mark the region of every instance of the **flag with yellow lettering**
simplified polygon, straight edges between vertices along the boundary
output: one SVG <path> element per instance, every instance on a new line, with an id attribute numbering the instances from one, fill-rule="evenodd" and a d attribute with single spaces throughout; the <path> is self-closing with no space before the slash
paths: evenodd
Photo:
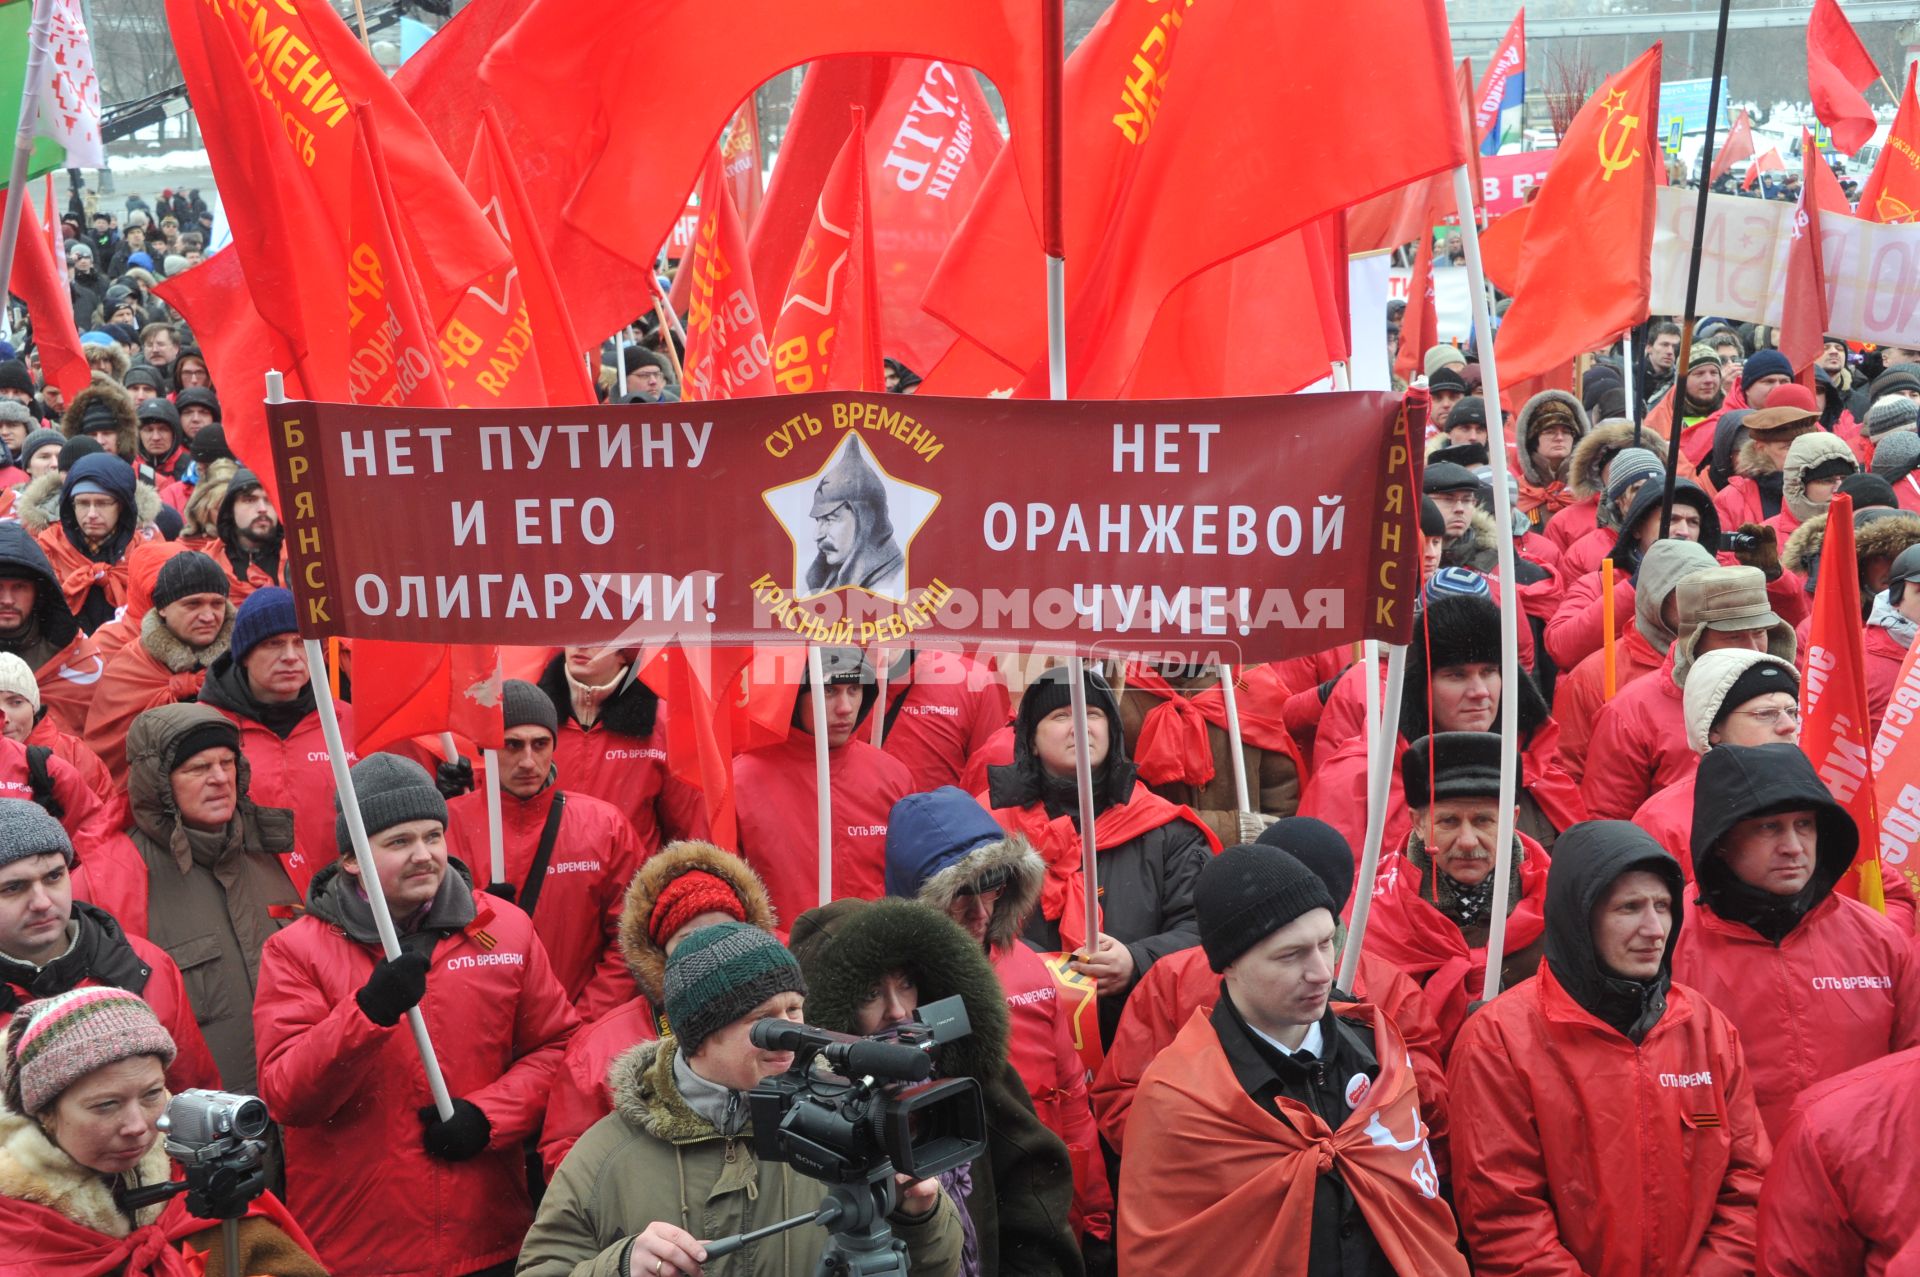
<path id="1" fill-rule="evenodd" d="M 1912 222 L 1920 211 L 1920 101 L 1916 97 L 1916 75 L 1920 75 L 1920 64 L 1909 65 L 1907 80 L 1897 113 L 1874 168 L 1860 194 L 1856 215 L 1864 219 L 1886 224 Z"/>
<path id="2" fill-rule="evenodd" d="M 1514 273 L 1514 300 L 1498 332 L 1496 349 L 1502 385 L 1521 382 L 1602 346 L 1649 315 L 1655 176 L 1662 160 L 1656 128 L 1662 47 L 1657 43 L 1625 69 L 1608 79 L 1580 110 L 1565 133 L 1540 192 L 1529 207 Z"/>
<path id="3" fill-rule="evenodd" d="M 392 188 L 394 231 L 417 265 L 423 308 L 434 323 L 450 315 L 471 282 L 501 265 L 507 252 L 415 115 L 359 41 L 324 0 L 285 0 L 275 5 L 215 5 L 196 0 L 167 0 L 168 25 L 201 128 L 251 296 L 262 318 L 284 335 L 298 358 L 310 394 L 345 399 L 347 375 L 347 284 L 356 136 L 354 106 L 363 103 L 383 150 Z"/>
<path id="4" fill-rule="evenodd" d="M 413 264 L 395 228 L 394 209 L 382 148 L 366 108 L 355 107 L 353 114 L 358 133 L 352 177 L 346 280 L 348 351 L 346 385 L 349 402 L 397 407 L 439 408 L 452 406 L 436 367 L 434 329 L 423 317 Z"/>
<path id="5" fill-rule="evenodd" d="M 684 398 L 691 400 L 715 400 L 773 394 L 770 351 L 750 270 L 745 232 L 730 189 L 733 184 L 723 152 L 710 157 L 699 191 L 699 214 L 692 250 L 675 282 L 687 288 Z"/>
<path id="6" fill-rule="evenodd" d="M 871 225 L 867 209 L 864 110 L 853 108 L 851 130 L 824 183 L 784 297 L 771 341 L 774 385 L 779 393 L 831 390 L 883 390 Z"/>

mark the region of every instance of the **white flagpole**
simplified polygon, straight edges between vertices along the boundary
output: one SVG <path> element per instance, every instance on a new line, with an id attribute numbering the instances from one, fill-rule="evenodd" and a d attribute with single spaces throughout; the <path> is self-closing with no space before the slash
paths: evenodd
<path id="1" fill-rule="evenodd" d="M 1242 735 L 1237 703 L 1234 668 L 1231 664 L 1223 662 L 1217 667 L 1223 696 L 1229 750 L 1238 808 L 1242 812 L 1253 812 L 1243 752 Z"/>
<path id="2" fill-rule="evenodd" d="M 347 751 L 332 697 L 318 694 L 315 698 L 341 809 L 385 956 L 391 961 L 401 955 L 398 938 L 381 884 L 347 762 Z M 452 1102 L 419 1006 L 408 1009 L 407 1018 L 437 1112 L 444 1121 L 454 1116 Z M 308 638 L 303 642 L 310 669 L 325 669 L 325 656 L 320 641 Z M 286 403 L 281 373 L 270 371 L 267 375 L 267 403 Z"/>
<path id="3" fill-rule="evenodd" d="M 883 748 L 888 704 L 890 665 L 885 648 L 875 648 L 879 658 L 875 661 L 877 692 L 870 734 L 871 743 L 876 748 Z"/>
<path id="4" fill-rule="evenodd" d="M 1515 567 L 1510 500 L 1505 482 L 1493 483 L 1494 520 L 1501 533 L 1496 539 L 1499 580 L 1499 611 L 1502 682 L 1500 715 L 1501 759 L 1495 868 L 1483 1000 L 1492 1000 L 1500 989 L 1512 864 L 1518 761 L 1518 604 L 1515 595 Z M 1455 198 L 1461 220 L 1475 330 L 1480 336 L 1480 365 L 1486 402 L 1489 453 L 1496 470 L 1506 465 L 1506 427 L 1500 405 L 1494 339 L 1478 229 L 1471 221 L 1472 195 L 1467 166 L 1460 166 L 1454 173 Z"/>
<path id="5" fill-rule="evenodd" d="M 35 144 L 40 85 L 44 77 L 51 16 L 51 0 L 34 0 L 24 84 L 3 216 L 0 214 L 0 304 L 5 304 L 23 209 L 29 164 Z"/>
<path id="6" fill-rule="evenodd" d="M 832 832 L 829 751 L 824 665 L 820 647 L 810 643 L 807 652 L 811 704 L 813 712 L 816 772 L 819 904 L 824 906 L 832 901 Z"/>
<path id="7" fill-rule="evenodd" d="M 445 761 L 450 764 L 458 762 L 459 758 L 458 748 L 452 733 L 448 731 L 444 731 L 439 734 L 440 743 Z"/>
<path id="8" fill-rule="evenodd" d="M 1373 692 L 1368 698 L 1369 729 L 1367 819 L 1362 856 L 1349 918 L 1348 932 L 1336 980 L 1337 987 L 1351 992 L 1370 912 L 1370 906 L 1382 851 L 1387 803 L 1395 758 L 1407 646 L 1389 644 L 1384 703 L 1379 692 L 1376 644 L 1368 642 L 1369 665 L 1364 673 Z M 1378 721 L 1373 720 L 1374 706 L 1380 705 Z"/>
<path id="9" fill-rule="evenodd" d="M 1635 446 L 1641 446 L 1639 436 L 1642 413 L 1638 409 L 1635 397 L 1635 372 L 1631 332 L 1622 335 L 1621 346 L 1624 396 L 1626 414 L 1635 424 Z"/>
<path id="10" fill-rule="evenodd" d="M 502 795 L 499 771 L 500 765 L 499 750 L 487 749 L 483 753 L 486 776 L 486 804 L 488 820 L 490 881 L 497 884 L 507 883 L 504 861 Z"/>
<path id="11" fill-rule="evenodd" d="M 1076 653 L 1069 657 L 1068 667 L 1071 683 L 1070 700 L 1075 738 L 1075 767 L 1078 802 L 1078 824 L 1081 836 L 1086 904 L 1086 924 L 1085 947 L 1088 957 L 1095 951 L 1100 932 L 1097 881 L 1097 844 L 1095 834 L 1095 811 L 1091 767 L 1085 669 L 1082 657 Z M 1112 734 L 1120 729 L 1118 724 L 1109 723 L 1110 750 Z"/>

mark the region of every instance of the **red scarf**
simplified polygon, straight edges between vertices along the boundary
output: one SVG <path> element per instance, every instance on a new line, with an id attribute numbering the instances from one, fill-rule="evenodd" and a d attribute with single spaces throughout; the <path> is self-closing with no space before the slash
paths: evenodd
<path id="1" fill-rule="evenodd" d="M 1403 971 L 1421 984 L 1440 1024 L 1442 1044 L 1449 1046 L 1466 1016 L 1469 1002 L 1480 997 L 1484 987 L 1486 948 L 1470 948 L 1457 924 L 1419 894 L 1421 874 L 1403 852 L 1382 860 L 1364 944 L 1368 952 Z M 1508 956 L 1532 945 L 1544 932 L 1543 904 L 1547 871 L 1546 854 L 1536 843 L 1527 842 L 1525 856 L 1517 867 L 1522 897 L 1507 918 L 1504 947 Z"/>
<path id="2" fill-rule="evenodd" d="M 1071 813 L 1049 820 L 1042 802 L 1023 807 L 998 809 L 992 813 L 1006 831 L 1024 836 L 1047 865 L 1041 900 L 1042 916 L 1058 923 L 1062 946 L 1069 952 L 1081 950 L 1089 938 L 1084 934 L 1087 900 L 1080 831 Z M 1094 834 L 1097 851 L 1109 850 L 1176 820 L 1186 819 L 1205 835 L 1214 854 L 1221 850 L 1218 840 L 1189 808 L 1162 799 L 1137 781 L 1127 802 L 1107 807 L 1096 819 Z"/>
<path id="3" fill-rule="evenodd" d="M 1337 1170 L 1394 1272 L 1430 1277 L 1467 1277 L 1468 1268 L 1455 1243 L 1457 1226 L 1440 1188 L 1406 1046 L 1392 1024 L 1371 1005 L 1357 1005 L 1342 1014 L 1372 1024 L 1380 1072 L 1336 1131 L 1303 1104 L 1281 1097 L 1282 1121 L 1253 1101 L 1236 1080 L 1207 1012 L 1198 1010 L 1142 1078 L 1127 1122 L 1127 1153 L 1139 1163 L 1123 1176 L 1118 1215 L 1120 1271 L 1166 1277 L 1219 1272 L 1222 1240 L 1231 1237 L 1236 1270 L 1282 1277 L 1306 1277 L 1315 1191 L 1319 1176 Z"/>
<path id="4" fill-rule="evenodd" d="M 24 1277 L 28 1274 L 66 1277 L 200 1277 L 205 1271 L 205 1258 L 187 1245 L 185 1240 L 220 1224 L 189 1214 L 181 1197 L 172 1199 L 154 1223 L 134 1230 L 123 1239 L 96 1231 L 51 1208 L 14 1198 L 0 1198 L 0 1234 L 6 1238 L 0 1250 L 0 1277 Z M 283 1205 L 269 1194 L 250 1203 L 247 1216 L 266 1218 L 311 1255 L 315 1249 Z"/>
<path id="5" fill-rule="evenodd" d="M 1172 687 L 1160 672 L 1148 666 L 1130 663 L 1125 672 L 1125 688 L 1157 697 L 1162 701 L 1146 714 L 1133 755 L 1140 776 L 1150 784 L 1184 784 L 1198 789 L 1210 784 L 1216 774 L 1208 726 L 1227 732 L 1224 692 L 1216 685 L 1193 694 Z M 1281 710 L 1290 691 L 1271 666 L 1259 665 L 1239 670 L 1235 680 L 1236 700 L 1242 741 L 1261 750 L 1285 754 L 1293 760 L 1298 775 L 1306 772 L 1295 744 L 1284 723 Z"/>

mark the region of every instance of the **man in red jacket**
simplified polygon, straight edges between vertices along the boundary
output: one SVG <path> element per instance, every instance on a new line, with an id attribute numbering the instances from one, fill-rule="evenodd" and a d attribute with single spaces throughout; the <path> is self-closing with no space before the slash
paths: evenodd
<path id="1" fill-rule="evenodd" d="M 877 695 L 874 673 L 857 649 L 832 648 L 823 650 L 827 722 L 821 728 L 814 723 L 810 684 L 804 681 L 796 693 L 792 722 L 787 741 L 740 755 L 734 765 L 741 855 L 766 883 L 779 917 L 792 918 L 820 903 L 815 738 L 820 729 L 827 735 L 832 826 L 832 897 L 878 898 L 884 894 L 884 841 L 892 805 L 913 789 L 908 768 L 858 736 Z"/>
<path id="2" fill-rule="evenodd" d="M 1796 1106 L 1794 1117 L 1777 1144 L 1760 1199 L 1757 1271 L 1767 1277 L 1828 1277 L 1835 1274 L 1893 1274 L 1917 1271 L 1894 1261 L 1920 1259 L 1920 1216 L 1913 1211 L 1912 1189 L 1920 1179 L 1920 1148 L 1911 1137 L 1920 1116 L 1920 1049 L 1911 1049 L 1871 1062 L 1809 1089 Z"/>
<path id="3" fill-rule="evenodd" d="M 504 882 L 493 881 L 487 794 L 480 789 L 451 803 L 448 839 L 452 852 L 470 869 L 475 885 L 528 911 L 558 979 L 582 1019 L 588 1021 L 632 998 L 634 989 L 618 944 L 619 918 L 627 887 L 643 858 L 638 840 L 626 818 L 609 803 L 563 788 L 553 757 L 558 722 L 551 700 L 535 684 L 510 679 L 502 684 L 504 743 L 500 753 Z"/>
<path id="4" fill-rule="evenodd" d="M 1698 757 L 1687 741 L 1682 694 L 1696 659 L 1710 651 L 1730 649 L 1762 650 L 1791 663 L 1795 653 L 1794 631 L 1770 607 L 1761 569 L 1739 566 L 1710 568 L 1681 579 L 1673 592 L 1677 636 L 1660 668 L 1626 688 L 1604 707 L 1597 720 L 1581 789 L 1588 809 L 1595 818 L 1625 820 L 1658 790 L 1688 777 Z"/>
<path id="5" fill-rule="evenodd" d="M 879 747 L 907 767 L 916 793 L 958 783 L 970 757 L 1008 722 L 1011 703 L 1005 684 L 989 656 L 972 657 L 952 648 L 911 646 L 894 657 L 888 670 L 886 705 L 876 708 Z"/>
<path id="6" fill-rule="evenodd" d="M 1579 824 L 1564 834 L 1547 885 L 1545 959 L 1537 977 L 1505 992 L 1469 1019 L 1454 1046 L 1449 1076 L 1455 1105 L 1473 1117 L 1454 1130 L 1457 1203 L 1476 1277 L 1638 1277 L 1659 1273 L 1736 1277 L 1753 1271 L 1755 1210 L 1768 1150 L 1737 1032 L 1707 1000 L 1672 980 L 1672 951 L 1681 928 L 1684 888 L 1678 864 L 1643 833 L 1622 821 Z"/>
<path id="7" fill-rule="evenodd" d="M 196 699 L 205 681 L 208 667 L 228 650 L 235 611 L 228 599 L 228 577 L 211 558 L 195 551 L 171 556 L 160 569 L 153 594 L 153 607 L 142 622 L 138 638 L 114 655 L 94 694 L 83 738 L 120 782 L 128 773 L 126 737 L 134 720 L 147 710 Z"/>
<path id="8" fill-rule="evenodd" d="M 1877 911 L 1834 891 L 1854 863 L 1861 835 L 1796 745 L 1770 744 L 1752 748 L 1715 746 L 1699 762 L 1692 839 L 1696 884 L 1704 907 L 1676 951 L 1674 975 L 1726 1013 L 1747 1044 L 1756 1096 L 1770 1135 L 1780 1135 L 1795 1100 L 1808 1086 L 1889 1053 L 1920 1045 L 1920 981 L 1911 934 L 1904 934 Z"/>
<path id="9" fill-rule="evenodd" d="M 1870 734 L 1877 734 L 1904 662 L 1920 630 L 1920 545 L 1903 550 L 1892 562 L 1885 592 L 1874 598 L 1864 637 L 1867 675 Z"/>
<path id="10" fill-rule="evenodd" d="M 295 850 L 284 859 L 289 876 L 302 896 L 314 874 L 334 859 L 335 791 L 328 748 L 315 701 L 316 694 L 300 635 L 293 597 L 285 588 L 273 586 L 253 590 L 237 610 L 228 651 L 211 664 L 198 700 L 231 718 L 240 729 L 242 749 L 251 769 L 251 794 L 261 805 L 291 809 L 295 820 Z M 344 740 L 355 738 L 351 706 L 334 701 Z M 349 744 L 348 762 L 357 761 Z"/>
<path id="11" fill-rule="evenodd" d="M 553 754 L 554 763 L 568 780 L 569 790 L 613 804 L 631 825 L 644 855 L 651 855 L 667 842 L 709 837 L 702 793 L 671 774 L 666 751 L 666 706 L 637 673 L 637 650 L 622 647 L 566 647 L 546 664 L 537 684 L 553 703 L 559 728 Z"/>
<path id="12" fill-rule="evenodd" d="M 1547 854 L 1537 841 L 1516 830 L 1508 898 L 1503 904 L 1493 900 L 1498 813 L 1500 736 L 1486 732 L 1447 732 L 1415 741 L 1402 758 L 1399 771 L 1415 822 L 1401 850 L 1381 858 L 1366 941 L 1370 950 L 1420 983 L 1438 1024 L 1442 1055 L 1449 1051 L 1470 1006 L 1483 994 L 1492 909 L 1503 908 L 1507 916 L 1501 982 L 1503 988 L 1532 976 L 1540 961 Z"/>
<path id="13" fill-rule="evenodd" d="M 73 899 L 73 847 L 59 823 L 36 804 L 16 799 L 0 799 L 0 1014 L 8 1014 L 26 1002 L 59 994 L 84 985 L 108 985 L 141 995 L 172 1037 L 178 1053 L 167 1070 L 168 1089 L 219 1088 L 219 1075 L 199 1029 L 178 968 L 163 950 L 139 937 L 128 935 L 109 912 Z"/>
<path id="14" fill-rule="evenodd" d="M 474 890 L 464 867 L 448 858 L 445 802 L 423 769 L 394 755 L 374 754 L 353 768 L 356 794 L 379 875 L 378 884 L 362 884 L 342 817 L 336 833 L 341 858 L 314 877 L 306 914 L 270 940 L 261 956 L 254 1017 L 262 1097 L 285 1131 L 288 1192 L 330 1272 L 437 1277 L 508 1275 L 532 1219 L 522 1147 L 540 1123 L 547 1091 L 577 1019 L 527 915 L 508 902 Z M 432 1105 L 413 1037 L 400 1020 L 417 1004 L 422 1010 L 455 1112 L 443 1120 Z M 364 885 L 381 891 L 402 938 L 399 958 L 384 958 Z"/>
<path id="15" fill-rule="evenodd" d="M 76 734 L 83 730 L 88 703 L 106 665 L 89 637 L 81 632 L 43 549 L 18 523 L 0 523 L 0 650 L 19 656 L 35 672 L 42 700 L 63 730 Z"/>
<path id="16" fill-rule="evenodd" d="M 1004 989 L 1009 1017 L 1009 1063 L 1019 1073 L 1041 1122 L 1066 1144 L 1075 1174 L 1075 1234 L 1096 1244 L 1091 1249 L 1111 1248 L 1113 1203 L 1089 1103 L 1080 1032 L 1094 1030 L 1092 999 L 1069 999 L 1039 954 L 1020 941 L 1021 931 L 1039 903 L 1047 867 L 1022 837 L 1009 837 L 978 802 L 957 788 L 947 786 L 901 798 L 891 812 L 886 847 L 886 876 L 889 895 L 919 900 L 956 921 L 985 951 Z"/>

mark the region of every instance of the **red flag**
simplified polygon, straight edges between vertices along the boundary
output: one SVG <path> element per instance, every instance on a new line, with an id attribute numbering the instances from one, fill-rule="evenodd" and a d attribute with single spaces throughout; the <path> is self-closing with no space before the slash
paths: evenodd
<path id="1" fill-rule="evenodd" d="M 896 58 L 887 91 L 869 116 L 867 149 L 868 191 L 883 350 L 919 373 L 932 367 L 956 339 L 953 330 L 921 308 L 921 300 L 942 255 L 973 206 L 1004 143 L 977 76 L 967 68 L 936 61 Z"/>
<path id="2" fill-rule="evenodd" d="M 478 748 L 502 748 L 503 736 L 498 647 L 489 646 L 448 646 L 359 639 L 353 643 L 353 685 L 357 752 L 363 756 L 396 741 L 448 731 L 472 741 Z"/>
<path id="3" fill-rule="evenodd" d="M 1609 78 L 1581 109 L 1568 128 L 1537 199 L 1527 208 L 1512 304 L 1497 334 L 1497 351 L 1502 384 L 1523 382 L 1601 345 L 1648 316 L 1655 174 L 1661 159 L 1655 130 L 1662 45 L 1657 43 L 1621 72 Z"/>
<path id="4" fill-rule="evenodd" d="M 855 107 L 851 129 L 817 199 L 814 215 L 794 268 L 771 339 L 774 386 L 785 394 L 828 389 L 878 391 L 884 388 L 870 223 L 867 211 L 864 112 Z"/>
<path id="5" fill-rule="evenodd" d="M 1873 832 L 1879 828 L 1871 768 L 1867 688 L 1860 588 L 1856 571 L 1852 496 L 1837 493 L 1828 506 L 1826 540 L 1821 556 L 1828 569 L 1820 574 L 1809 630 L 1806 672 L 1801 691 L 1802 731 L 1799 743 L 1837 802 L 1848 810 L 1862 834 L 1854 865 L 1838 884 L 1837 891 L 1885 912 L 1882 871 Z"/>
<path id="6" fill-rule="evenodd" d="M 622 22 L 581 24 L 577 0 L 534 0 L 481 63 L 480 78 L 539 143 L 543 157 L 570 186 L 563 219 L 642 269 L 665 239 L 704 163 L 709 146 L 748 91 L 796 63 L 848 53 L 940 58 L 975 67 L 996 84 L 1007 110 L 1032 219 L 1037 221 L 1041 170 L 1042 25 L 1033 6 L 1023 0 L 989 0 L 962 6 L 942 0 L 815 0 L 803 5 L 784 0 L 660 0 L 646 8 L 644 38 Z M 631 104 L 635 86 L 644 86 L 649 100 L 671 104 L 672 119 L 634 120 Z"/>
<path id="7" fill-rule="evenodd" d="M 1822 201 L 1818 170 L 1828 169 L 1814 146 L 1811 132 L 1803 128 L 1803 182 L 1792 223 L 1782 319 L 1776 345 L 1798 374 L 1810 367 L 1823 350 L 1830 312 L 1821 236 Z"/>
<path id="8" fill-rule="evenodd" d="M 1487 66 L 1486 73 L 1470 100 L 1475 154 L 1497 154 L 1503 102 L 1508 96 L 1509 81 L 1525 77 L 1525 12 L 1523 6 L 1517 13 Z"/>
<path id="9" fill-rule="evenodd" d="M 496 112 L 502 154 L 518 176 L 531 216 L 527 224 L 537 229 L 561 294 L 579 332 L 597 335 L 612 332 L 649 307 L 650 292 L 645 275 L 635 272 L 624 255 L 616 255 L 564 222 L 560 212 L 572 190 L 571 175 L 559 170 L 549 159 L 547 139 L 521 123 L 479 80 L 479 64 L 495 43 L 525 12 L 525 0 L 472 0 L 400 68 L 393 80 L 452 166 L 468 164 L 484 112 Z M 543 357 L 541 366 L 550 386 L 569 384 L 554 381 Z"/>
<path id="10" fill-rule="evenodd" d="M 681 266 L 676 288 L 684 281 L 688 290 L 684 395 L 690 400 L 714 400 L 772 394 L 771 355 L 750 270 L 744 232 L 731 195 L 732 179 L 726 174 L 723 155 L 711 157 L 700 191 L 700 216 L 691 253 Z"/>
<path id="11" fill-rule="evenodd" d="M 264 404 L 266 372 L 279 370 L 285 378 L 284 393 L 291 400 L 311 397 L 301 380 L 290 344 L 256 311 L 237 249 L 229 247 L 208 257 L 200 265 L 160 282 L 153 291 L 182 315 L 200 345 L 218 382 L 229 390 L 222 406 L 222 424 L 230 451 L 259 477 L 278 509 L 277 479 Z"/>
<path id="12" fill-rule="evenodd" d="M 1920 63 L 1909 66 L 1907 79 L 1900 105 L 1886 142 L 1862 191 L 1857 206 L 1857 217 L 1881 223 L 1902 223 L 1912 221 L 1920 210 L 1920 168 L 1916 168 L 1913 157 L 1920 154 L 1920 100 L 1916 100 L 1916 76 L 1920 74 Z"/>
<path id="13" fill-rule="evenodd" d="M 743 226 L 750 226 L 758 214 L 764 193 L 762 185 L 762 153 L 756 101 L 752 94 L 736 113 L 721 141 L 721 150 L 729 192 Z"/>
<path id="14" fill-rule="evenodd" d="M 1723 141 L 1716 151 L 1709 177 L 1709 186 L 1731 170 L 1733 164 L 1741 160 L 1753 158 L 1754 144 L 1750 119 L 1747 111 L 1743 108 L 1738 114 Z"/>
<path id="15" fill-rule="evenodd" d="M 1911 645 L 1896 679 L 1874 746 L 1873 768 L 1876 810 L 1881 821 L 1876 840 L 1883 872 L 1902 875 L 1920 895 L 1920 712 L 1920 645 Z"/>
<path id="16" fill-rule="evenodd" d="M 460 407 L 514 407 L 594 403 L 598 399 L 585 363 L 586 345 L 576 334 L 535 217 L 506 150 L 499 125 L 490 108 L 482 108 L 482 126 L 475 130 L 464 181 L 473 200 L 481 207 L 512 254 L 507 265 L 469 287 L 467 295 L 440 329 L 439 355 L 451 400 Z"/>
<path id="17" fill-rule="evenodd" d="M 845 141 L 845 125 L 850 109 L 857 106 L 872 112 L 879 105 L 892 78 L 894 59 L 882 57 L 839 57 L 810 64 L 793 107 L 759 217 L 751 228 L 749 243 L 753 276 L 759 289 L 762 313 L 775 312 L 781 303 L 821 188 Z"/>
<path id="18" fill-rule="evenodd" d="M 435 330 L 423 316 L 412 260 L 395 231 L 394 207 L 382 148 L 365 107 L 352 111 L 359 135 L 352 178 L 347 264 L 348 352 L 346 387 L 349 402 L 399 407 L 450 407 L 447 387 L 435 370 Z"/>
<path id="19" fill-rule="evenodd" d="M 71 294 L 60 267 L 56 242 L 36 208 L 31 193 L 23 191 L 21 213 L 8 288 L 26 305 L 45 381 L 58 387 L 69 400 L 87 388 L 92 379 L 92 370 L 83 352 L 73 317 Z"/>
<path id="20" fill-rule="evenodd" d="M 1864 90 L 1879 78 L 1879 71 L 1836 0 L 1815 0 L 1807 29 L 1807 76 L 1812 104 L 1819 120 L 1829 128 L 1836 146 L 1850 156 L 1856 153 L 1869 141 L 1876 127 L 1875 115 L 1864 97 Z"/>
<path id="21" fill-rule="evenodd" d="M 1397 8 L 1393 40 L 1379 39 L 1379 14 L 1369 6 L 1233 5 L 1222 7 L 1114 6 L 1068 59 L 1064 88 L 1066 179 L 1064 186 L 1070 392 L 1077 397 L 1110 397 L 1124 387 L 1160 309 L 1179 284 L 1206 269 L 1337 211 L 1464 162 L 1467 150 L 1441 2 L 1424 0 Z M 1042 242 L 1003 156 L 929 288 L 924 307 L 1003 361 L 1028 373 L 1030 390 L 1045 388 L 1046 333 Z M 1340 119 L 1342 129 L 1296 128 L 1284 148 L 1274 146 L 1273 120 Z M 1351 74 L 1351 50 L 1369 49 L 1368 76 Z M 1276 74 L 1273 49 L 1288 50 L 1286 74 Z M 1339 138 L 1366 135 L 1369 145 L 1355 150 Z"/>
<path id="22" fill-rule="evenodd" d="M 1146 399 L 1292 393 L 1326 377 L 1333 361 L 1347 359 L 1344 293 L 1333 280 L 1335 270 L 1343 283 L 1347 260 L 1338 238 L 1319 222 L 1203 271 L 1177 287 L 1162 307 L 1120 397 Z"/>
<path id="23" fill-rule="evenodd" d="M 1430 224 L 1419 237 L 1409 279 L 1407 305 L 1401 322 L 1400 343 L 1393 370 L 1396 375 L 1410 382 L 1427 348 L 1437 343 L 1438 326 L 1433 276 L 1434 234 Z"/>
<path id="24" fill-rule="evenodd" d="M 1760 154 L 1749 166 L 1742 183 L 1742 190 L 1750 190 L 1757 182 L 1762 172 L 1785 172 L 1785 164 L 1777 148 L 1770 147 L 1767 151 Z"/>
<path id="25" fill-rule="evenodd" d="M 227 6 L 168 0 L 168 24 L 199 119 L 254 303 L 263 317 L 288 339 L 315 394 L 340 395 L 345 376 L 346 288 L 356 129 L 348 118 L 356 104 L 365 104 L 391 173 L 396 236 L 414 257 L 429 320 L 449 315 L 470 282 L 500 265 L 506 253 L 419 121 L 363 46 L 331 8 L 314 0 L 270 6 Z"/>
<path id="26" fill-rule="evenodd" d="M 780 674 L 784 666 L 804 663 L 804 649 L 758 650 L 748 647 L 666 646 L 643 660 L 638 677 L 672 708 L 666 719 L 668 768 L 675 777 L 702 790 L 712 842 L 730 850 L 739 849 L 732 762 L 735 755 L 786 739 L 798 673 Z"/>

